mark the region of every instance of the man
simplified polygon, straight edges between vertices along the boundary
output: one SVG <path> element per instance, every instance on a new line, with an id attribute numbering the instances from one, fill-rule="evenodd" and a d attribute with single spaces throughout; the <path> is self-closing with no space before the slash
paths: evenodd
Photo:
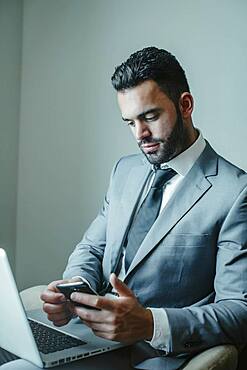
<path id="1" fill-rule="evenodd" d="M 231 164 L 217 154 L 205 140 L 192 123 L 193 100 L 184 72 L 175 57 L 165 50 L 149 47 L 135 53 L 116 69 L 112 77 L 112 83 L 117 92 L 118 102 L 124 123 L 128 125 L 137 141 L 142 153 L 122 158 L 113 169 L 107 194 L 102 209 L 70 257 L 64 276 L 65 281 L 85 279 L 102 297 L 75 292 L 72 297 L 73 301 L 92 306 L 88 309 L 68 304 L 56 288 L 57 281 L 51 283 L 42 295 L 44 310 L 57 327 L 66 324 L 76 313 L 98 336 L 128 344 L 131 368 L 150 369 L 178 369 L 188 359 L 204 349 L 224 343 L 232 343 L 241 348 L 247 341 L 247 235 L 246 231 L 247 209 L 247 176 L 245 172 Z M 115 299 L 104 295 L 110 292 L 117 293 L 119 297 Z"/>

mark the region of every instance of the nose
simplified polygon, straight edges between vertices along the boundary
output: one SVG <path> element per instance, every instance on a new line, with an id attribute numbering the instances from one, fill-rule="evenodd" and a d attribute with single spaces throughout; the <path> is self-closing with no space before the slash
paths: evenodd
<path id="1" fill-rule="evenodd" d="M 145 123 L 141 122 L 136 122 L 135 127 L 135 136 L 137 141 L 143 140 L 145 138 L 150 136 L 151 134 L 151 133 L 148 127 Z"/>

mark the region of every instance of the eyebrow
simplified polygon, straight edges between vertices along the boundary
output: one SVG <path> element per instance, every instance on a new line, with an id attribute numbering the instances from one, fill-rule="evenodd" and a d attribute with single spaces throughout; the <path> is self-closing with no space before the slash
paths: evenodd
<path id="1" fill-rule="evenodd" d="M 161 110 L 161 108 L 152 108 L 154 109 L 149 109 L 141 113 L 136 117 L 139 119 L 141 119 L 146 118 L 144 117 L 148 114 L 156 113 L 156 114 L 160 112 Z M 122 117 L 122 120 L 127 122 L 132 120 L 130 119 L 129 119 Z"/>

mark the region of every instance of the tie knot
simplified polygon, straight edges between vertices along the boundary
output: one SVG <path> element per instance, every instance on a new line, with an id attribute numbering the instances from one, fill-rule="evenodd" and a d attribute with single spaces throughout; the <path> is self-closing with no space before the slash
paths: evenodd
<path id="1" fill-rule="evenodd" d="M 177 174 L 178 173 L 171 168 L 167 168 L 169 169 L 158 169 L 156 170 L 154 179 L 152 184 L 152 188 L 159 188 L 163 187 L 165 183 L 171 179 L 171 178 Z"/>

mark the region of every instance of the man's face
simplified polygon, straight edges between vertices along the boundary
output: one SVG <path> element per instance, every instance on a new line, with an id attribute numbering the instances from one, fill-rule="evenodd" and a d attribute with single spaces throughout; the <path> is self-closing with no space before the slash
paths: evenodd
<path id="1" fill-rule="evenodd" d="M 140 148 L 151 164 L 160 164 L 168 161 L 182 151 L 184 139 L 184 124 L 179 110 L 177 111 L 174 104 L 153 80 L 148 80 L 133 88 L 128 89 L 124 91 L 118 92 L 118 101 L 123 120 L 129 125 L 134 136 Z"/>

